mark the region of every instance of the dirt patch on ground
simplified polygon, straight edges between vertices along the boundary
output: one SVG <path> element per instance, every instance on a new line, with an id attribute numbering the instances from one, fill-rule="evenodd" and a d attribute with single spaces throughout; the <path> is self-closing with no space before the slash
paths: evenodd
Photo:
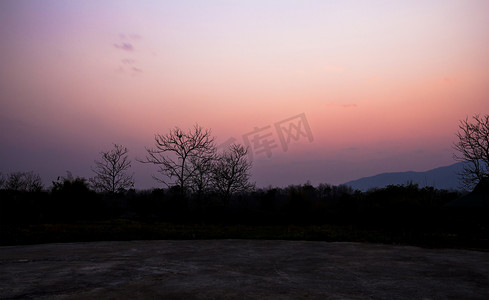
<path id="1" fill-rule="evenodd" d="M 0 299 L 32 298 L 69 299 L 239 299 L 466 299 L 489 299 L 489 253 L 463 250 L 436 250 L 411 247 L 353 243 L 242 240 L 195 240 L 191 241 L 143 241 L 82 243 L 0 247 Z"/>

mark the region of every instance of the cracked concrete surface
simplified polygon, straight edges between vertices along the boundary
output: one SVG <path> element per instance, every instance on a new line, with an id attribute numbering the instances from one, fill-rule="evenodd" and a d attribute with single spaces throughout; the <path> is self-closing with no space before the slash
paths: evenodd
<path id="1" fill-rule="evenodd" d="M 52 244 L 0 247 L 0 299 L 119 299 L 123 298 L 140 299 L 489 299 L 489 253 L 465 250 L 443 249 L 426 249 L 414 247 L 353 243 L 248 240 L 194 240 L 190 241 L 141 241 Z"/>

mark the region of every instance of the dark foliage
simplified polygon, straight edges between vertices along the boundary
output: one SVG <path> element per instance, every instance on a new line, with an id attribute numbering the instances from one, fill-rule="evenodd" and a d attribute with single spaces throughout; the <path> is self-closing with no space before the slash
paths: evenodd
<path id="1" fill-rule="evenodd" d="M 310 184 L 295 185 L 284 188 L 265 188 L 243 193 L 239 193 L 224 201 L 219 193 L 211 192 L 187 195 L 184 203 L 179 187 L 141 191 L 131 190 L 119 193 L 98 193 L 91 191 L 85 179 L 69 176 L 54 182 L 52 190 L 32 192 L 7 190 L 0 190 L 0 223 L 2 227 L 2 244 L 14 243 L 17 234 L 23 235 L 19 228 L 32 228 L 39 225 L 36 230 L 49 230 L 44 235 L 64 235 L 59 232 L 53 233 L 54 228 L 59 231 L 65 228 L 97 228 L 113 239 L 154 238 L 257 237 L 270 238 L 289 237 L 328 240 L 351 240 L 423 244 L 442 243 L 486 248 L 487 240 L 489 214 L 485 210 L 452 208 L 446 205 L 461 196 L 458 192 L 434 189 L 430 187 L 420 188 L 416 185 L 393 185 L 363 193 L 344 186 L 334 186 L 323 184 L 315 187 Z M 108 238 L 103 234 L 83 230 L 84 240 Z M 128 220 L 122 227 L 111 228 L 116 220 Z M 195 234 L 189 236 L 183 228 L 176 231 L 173 225 L 191 229 Z M 159 224 L 166 229 L 154 229 L 151 224 Z M 41 224 L 64 224 L 57 227 L 47 227 Z M 218 232 L 204 232 L 211 227 Z M 296 226 L 296 231 L 290 232 L 291 226 Z M 261 228 L 265 231 L 260 235 L 257 228 Z M 245 226 L 246 234 L 241 231 L 241 226 Z M 173 224 L 169 227 L 160 224 Z"/>
<path id="2" fill-rule="evenodd" d="M 0 188 L 13 191 L 34 192 L 40 192 L 43 188 L 41 177 L 37 174 L 31 171 L 29 172 L 12 172 L 4 177 L 0 172 Z"/>

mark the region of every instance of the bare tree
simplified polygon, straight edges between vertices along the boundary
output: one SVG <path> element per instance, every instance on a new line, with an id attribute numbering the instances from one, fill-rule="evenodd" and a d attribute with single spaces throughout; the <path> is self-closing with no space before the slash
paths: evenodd
<path id="1" fill-rule="evenodd" d="M 5 181 L 6 181 L 4 176 L 0 171 L 0 189 L 3 189 L 4 187 Z"/>
<path id="2" fill-rule="evenodd" d="M 23 176 L 24 172 L 13 172 L 7 175 L 5 186 L 7 188 L 5 189 L 17 191 L 23 190 L 24 186 Z"/>
<path id="3" fill-rule="evenodd" d="M 251 162 L 247 159 L 248 149 L 238 144 L 231 144 L 228 149 L 219 155 L 214 165 L 213 174 L 213 180 L 214 186 L 221 195 L 227 200 L 233 194 L 250 190 L 254 188 L 254 184 L 250 183 L 250 176 L 251 178 L 250 170 L 252 166 Z"/>
<path id="4" fill-rule="evenodd" d="M 152 163 L 159 166 L 159 172 L 162 177 L 153 176 L 156 180 L 161 182 L 169 187 L 174 186 L 178 186 L 183 195 L 191 186 L 192 182 L 199 171 L 199 166 L 198 162 L 206 161 L 208 157 L 213 157 L 215 150 L 214 137 L 211 136 L 211 131 L 203 128 L 196 124 L 192 130 L 184 131 L 177 127 L 171 129 L 169 133 L 165 135 L 157 134 L 155 137 L 156 148 L 146 148 L 147 154 L 144 160 L 139 160 L 144 163 Z"/>
<path id="5" fill-rule="evenodd" d="M 94 188 L 95 189 L 101 191 L 113 193 L 119 192 L 133 187 L 134 183 L 133 174 L 128 174 L 127 172 L 131 166 L 131 161 L 129 160 L 127 154 L 129 150 L 121 145 L 114 144 L 112 150 L 101 152 L 102 159 L 99 161 L 95 160 L 95 167 L 91 170 L 97 175 L 89 180 Z"/>
<path id="6" fill-rule="evenodd" d="M 190 180 L 190 186 L 192 190 L 197 196 L 198 199 L 201 199 L 202 195 L 209 191 L 211 189 L 212 179 L 212 173 L 216 156 L 214 153 L 208 153 L 208 155 L 202 156 L 191 157 L 190 162 L 194 169 L 194 173 Z"/>
<path id="7" fill-rule="evenodd" d="M 52 186 L 51 191 L 54 193 L 71 193 L 76 194 L 77 198 L 81 195 L 85 194 L 90 191 L 90 187 L 88 181 L 83 177 L 74 177 L 70 171 L 67 171 L 66 177 L 60 176 L 57 177 L 57 180 L 52 182 Z"/>
<path id="8" fill-rule="evenodd" d="M 4 184 L 6 189 L 17 191 L 37 192 L 43 190 L 43 185 L 41 177 L 37 174 L 31 171 L 29 172 L 13 172 L 8 175 L 5 180 Z"/>
<path id="9" fill-rule="evenodd" d="M 44 187 L 42 180 L 39 174 L 35 173 L 31 171 L 29 172 L 24 173 L 24 177 L 25 189 L 30 192 L 37 192 L 41 191 Z"/>
<path id="10" fill-rule="evenodd" d="M 460 173 L 463 183 L 467 188 L 471 188 L 485 178 L 489 177 L 489 115 L 479 116 L 481 115 L 474 115 L 471 123 L 467 117 L 465 120 L 461 120 L 459 126 L 459 131 L 456 135 L 458 140 L 454 145 L 454 149 L 460 153 L 453 156 L 456 160 L 465 162 L 462 172 Z"/>

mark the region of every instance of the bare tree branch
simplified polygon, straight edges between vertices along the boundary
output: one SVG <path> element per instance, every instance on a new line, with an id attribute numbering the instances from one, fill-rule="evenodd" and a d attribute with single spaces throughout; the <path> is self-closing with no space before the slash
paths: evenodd
<path id="1" fill-rule="evenodd" d="M 31 171 L 29 172 L 13 172 L 8 175 L 5 180 L 4 184 L 6 189 L 11 190 L 18 191 L 37 192 L 43 190 L 43 185 L 41 177 L 37 174 Z"/>
<path id="2" fill-rule="evenodd" d="M 460 174 L 465 187 L 472 188 L 484 178 L 489 176 L 489 115 L 479 116 L 481 115 L 474 115 L 471 123 L 467 117 L 465 120 L 461 120 L 459 126 L 459 131 L 456 135 L 458 140 L 452 147 L 460 153 L 454 155 L 454 159 L 464 162 L 464 167 Z"/>
<path id="3" fill-rule="evenodd" d="M 95 160 L 95 167 L 91 170 L 97 175 L 89 180 L 96 190 L 113 193 L 120 192 L 126 189 L 132 188 L 134 184 L 133 174 L 126 174 L 127 170 L 131 167 L 131 161 L 129 160 L 127 154 L 129 150 L 121 145 L 114 144 L 113 150 L 101 152 L 102 160 L 99 161 Z"/>
<path id="4" fill-rule="evenodd" d="M 213 180 L 214 186 L 220 194 L 222 194 L 225 199 L 229 199 L 232 194 L 248 191 L 254 188 L 254 184 L 250 183 L 250 178 L 251 176 L 250 171 L 252 164 L 247 160 L 248 148 L 238 144 L 231 144 L 228 150 L 219 155 L 214 165 L 213 174 Z"/>
<path id="5" fill-rule="evenodd" d="M 196 157 L 191 157 L 190 161 L 194 168 L 194 174 L 191 179 L 191 183 L 190 184 L 193 192 L 197 194 L 199 200 L 202 196 L 202 195 L 212 189 L 212 174 L 214 163 L 216 159 L 215 153 L 214 153 L 203 156 Z"/>
<path id="6" fill-rule="evenodd" d="M 211 131 L 203 128 L 196 124 L 193 129 L 186 131 L 186 132 L 177 127 L 171 130 L 167 135 L 155 134 L 155 148 L 146 148 L 147 154 L 145 158 L 139 162 L 150 163 L 160 166 L 158 172 L 162 176 L 158 177 L 154 176 L 155 179 L 170 187 L 175 185 L 179 187 L 182 193 L 189 189 L 195 181 L 195 177 L 199 172 L 203 171 L 201 163 L 213 158 L 215 151 L 214 137 L 211 136 Z"/>
<path id="7" fill-rule="evenodd" d="M 3 189 L 4 187 L 5 182 L 6 180 L 3 174 L 0 172 L 0 189 Z"/>

